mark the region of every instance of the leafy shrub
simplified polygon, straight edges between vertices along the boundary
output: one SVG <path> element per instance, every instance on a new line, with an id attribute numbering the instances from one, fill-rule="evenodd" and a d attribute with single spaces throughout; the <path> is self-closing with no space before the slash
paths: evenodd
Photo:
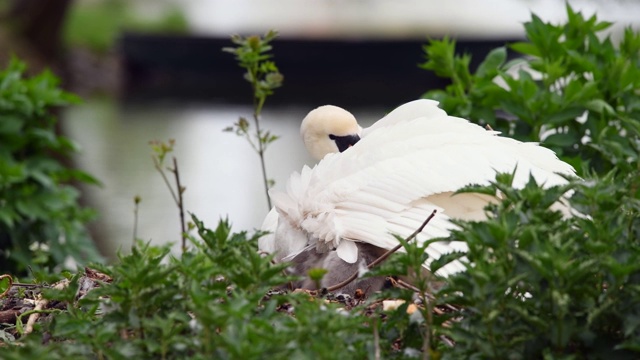
<path id="1" fill-rule="evenodd" d="M 208 229 L 194 216 L 199 237 L 190 236 L 193 247 L 179 257 L 169 256 L 169 246 L 153 247 L 139 242 L 130 255 L 120 257 L 115 266 L 99 268 L 115 279 L 77 300 L 78 274 L 64 291 L 44 293 L 53 302 L 66 302 L 66 311 L 55 315 L 52 321 L 41 323 L 39 331 L 19 340 L 23 345 L 3 349 L 4 359 L 33 358 L 61 359 L 70 356 L 81 358 L 250 358 L 365 358 L 377 351 L 384 358 L 418 357 L 422 348 L 434 358 L 557 358 L 563 356 L 633 358 L 640 345 L 640 243 L 640 200 L 611 178 L 588 184 L 579 182 L 544 190 L 532 181 L 521 191 L 510 187 L 511 175 L 501 174 L 493 185 L 469 190 L 487 192 L 502 191 L 505 200 L 489 208 L 490 219 L 485 222 L 459 222 L 460 229 L 451 236 L 468 241 L 470 265 L 466 272 L 451 276 L 435 294 L 435 301 L 422 296 L 423 309 L 409 316 L 406 311 L 416 295 L 413 291 L 393 288 L 356 302 L 333 303 L 301 293 L 282 293 L 271 289 L 287 281 L 282 272 L 288 264 L 272 265 L 270 257 L 262 257 L 254 250 L 260 234 L 232 233 L 228 221 L 221 221 L 215 230 Z M 383 274 L 411 274 L 424 260 L 423 248 L 407 242 L 407 252 L 396 256 L 377 271 Z M 575 190 L 574 203 L 578 210 L 593 213 L 592 218 L 566 218 L 548 208 L 569 189 Z M 405 299 L 406 304 L 393 311 L 381 312 L 379 300 L 387 298 Z M 434 307 L 451 308 L 452 303 L 460 310 L 430 313 Z M 433 263 L 434 268 L 460 255 L 456 254 Z M 45 334 L 50 344 L 44 352 L 41 334 Z M 426 289 L 429 284 L 419 281 L 417 287 Z"/>
<path id="2" fill-rule="evenodd" d="M 447 350 L 445 358 L 453 359 L 470 357 L 511 359 L 573 356 L 579 358 L 636 358 L 640 347 L 640 202 L 638 193 L 630 194 L 623 183 L 611 176 L 589 183 L 575 182 L 566 186 L 543 189 L 532 179 L 520 192 L 511 188 L 512 175 L 501 174 L 492 185 L 484 188 L 472 187 L 464 191 L 503 194 L 503 201 L 489 207 L 489 220 L 482 222 L 458 222 L 460 229 L 452 233 L 453 238 L 464 240 L 469 246 L 467 271 L 449 278 L 436 296 L 439 303 L 452 303 L 461 307 L 462 312 L 445 315 L 441 322 L 449 320 L 455 325 L 439 329 L 456 342 L 456 346 Z M 566 218 L 558 211 L 550 210 L 550 206 L 561 199 L 569 188 L 575 191 L 572 203 L 575 208 L 591 215 Z"/>
<path id="3" fill-rule="evenodd" d="M 453 348 L 440 349 L 444 358 L 506 358 L 517 359 L 540 358 L 637 358 L 640 347 L 640 220 L 640 35 L 627 28 L 617 48 L 610 38 L 597 35 L 611 25 L 592 17 L 587 19 L 567 6 L 568 22 L 562 26 L 545 23 L 535 16 L 525 26 L 528 41 L 513 44 L 509 47 L 526 58 L 506 62 L 507 48 L 497 48 L 489 54 L 473 74 L 469 69 L 469 55 L 454 55 L 455 43 L 447 39 L 432 42 L 424 48 L 428 59 L 422 66 L 452 80 L 447 89 L 430 92 L 424 95 L 441 101 L 441 106 L 451 114 L 469 118 L 526 141 L 540 141 L 578 169 L 583 178 L 566 186 L 543 190 L 533 180 L 521 191 L 512 190 L 510 175 L 499 175 L 491 186 L 462 190 L 504 195 L 502 202 L 488 208 L 487 222 L 458 222 L 460 229 L 452 234 L 452 238 L 465 240 L 469 247 L 467 272 L 450 277 L 436 295 L 437 303 L 452 303 L 461 307 L 461 312 L 444 315 L 434 321 L 435 333 L 445 335 L 457 343 Z M 584 215 L 566 218 L 549 207 L 569 190 L 573 191 L 571 206 Z M 434 266 L 456 258 L 459 254 L 436 261 Z"/>
<path id="4" fill-rule="evenodd" d="M 79 192 L 69 183 L 73 181 L 95 184 L 96 180 L 85 173 L 68 167 L 63 160 L 76 150 L 75 144 L 67 138 L 57 135 L 55 129 L 57 121 L 53 107 L 64 106 L 77 101 L 75 97 L 60 90 L 57 86 L 58 79 L 48 71 L 31 78 L 24 78 L 25 64 L 13 59 L 7 69 L 0 73 L 0 271 L 22 272 L 30 265 L 51 266 L 62 264 L 69 257 L 76 259 L 97 259 L 97 254 L 86 232 L 85 224 L 92 216 L 92 212 L 79 206 L 78 202 Z"/>
<path id="5" fill-rule="evenodd" d="M 440 101 L 442 108 L 451 114 L 489 125 L 495 129 L 525 141 L 538 141 L 557 152 L 560 156 L 581 171 L 583 160 L 591 168 L 603 173 L 615 167 L 638 162 L 640 126 L 640 99 L 638 92 L 640 85 L 640 34 L 627 28 L 617 48 L 609 37 L 600 35 L 611 23 L 597 21 L 596 15 L 587 19 L 567 5 L 568 23 L 561 25 L 546 23 L 535 15 L 524 25 L 528 41 L 512 44 L 508 47 L 525 58 L 507 62 L 507 49 L 503 47 L 493 50 L 472 74 L 469 68 L 470 55 L 454 55 L 455 42 L 448 39 L 433 41 L 424 48 L 428 59 L 421 67 L 434 71 L 437 75 L 452 79 L 447 89 L 430 91 L 424 95 Z"/>
<path id="6" fill-rule="evenodd" d="M 76 357 L 168 359 L 194 358 L 257 359 L 267 356 L 275 358 L 312 358 L 329 359 L 337 357 L 364 358 L 372 345 L 371 329 L 357 311 L 352 315 L 338 310 L 340 306 L 312 298 L 307 294 L 281 294 L 277 292 L 267 296 L 271 289 L 287 281 L 283 274 L 286 264 L 272 265 L 270 257 L 263 257 L 256 252 L 257 240 L 260 234 L 232 233 L 228 221 L 221 221 L 215 229 L 208 229 L 194 216 L 199 238 L 190 237 L 194 247 L 179 257 L 169 256 L 169 246 L 155 247 L 140 242 L 129 256 L 120 256 L 117 265 L 100 269 L 114 278 L 77 301 L 78 275 L 74 277 L 66 290 L 47 292 L 48 299 L 67 302 L 67 311 L 56 315 L 53 321 L 41 325 L 40 332 L 50 334 L 51 345 L 46 353 L 41 351 L 40 337 L 36 332 L 21 340 L 27 346 L 14 346 L 3 349 L 3 359 L 34 358 L 62 359 L 72 355 Z"/>

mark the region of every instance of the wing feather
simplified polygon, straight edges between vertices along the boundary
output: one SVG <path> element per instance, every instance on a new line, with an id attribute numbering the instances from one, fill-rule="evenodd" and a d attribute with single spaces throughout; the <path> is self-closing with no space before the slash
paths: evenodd
<path id="1" fill-rule="evenodd" d="M 426 217 L 435 209 L 438 213 L 419 237 L 418 241 L 447 236 L 452 228 L 449 218 L 481 219 L 484 215 L 482 208 L 491 200 L 490 196 L 475 194 L 451 195 L 460 188 L 472 184 L 486 184 L 494 179 L 496 171 L 511 172 L 517 167 L 514 185 L 518 187 L 525 185 L 531 173 L 539 183 L 549 186 L 565 183 L 565 179 L 557 174 L 574 175 L 573 167 L 557 159 L 553 152 L 537 145 L 497 136 L 497 132 L 487 130 L 464 119 L 449 116 L 437 106 L 437 101 L 419 100 L 401 106 L 363 132 L 362 140 L 343 153 L 328 155 L 312 169 L 305 167 L 301 173 L 290 176 L 286 193 L 271 192 L 272 197 L 281 217 L 293 227 L 297 227 L 306 234 L 307 241 L 323 251 L 337 249 L 339 257 L 348 262 L 356 262 L 358 250 L 353 241 L 362 241 L 388 250 L 398 243 L 392 234 L 407 237 L 420 226 Z M 448 252 L 466 250 L 463 243 L 442 241 L 431 245 L 427 250 L 431 257 L 436 258 Z M 444 275 L 463 266 L 458 263 L 440 270 Z"/>

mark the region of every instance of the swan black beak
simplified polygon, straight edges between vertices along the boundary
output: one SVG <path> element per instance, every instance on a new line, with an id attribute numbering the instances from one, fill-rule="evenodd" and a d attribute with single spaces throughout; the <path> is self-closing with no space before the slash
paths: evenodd
<path id="1" fill-rule="evenodd" d="M 340 152 L 344 152 L 346 150 L 350 147 L 356 144 L 360 139 L 359 135 L 355 134 L 354 135 L 338 136 L 331 134 L 330 133 L 329 138 L 335 142 Z"/>

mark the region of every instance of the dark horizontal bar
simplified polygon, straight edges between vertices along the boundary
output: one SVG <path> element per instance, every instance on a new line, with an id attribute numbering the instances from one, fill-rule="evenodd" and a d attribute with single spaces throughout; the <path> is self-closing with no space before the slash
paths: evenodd
<path id="1" fill-rule="evenodd" d="M 427 90 L 445 87 L 449 82 L 417 66 L 425 60 L 422 47 L 427 41 L 407 40 L 319 40 L 278 38 L 273 43 L 274 59 L 284 77 L 284 84 L 268 102 L 272 104 L 333 104 L 343 106 L 392 106 L 418 98 Z M 235 103 L 246 104 L 251 102 L 251 87 L 243 78 L 243 70 L 237 66 L 232 54 L 226 53 L 220 49 L 233 45 L 229 39 L 208 37 L 144 35 L 128 33 L 123 35 L 119 43 L 123 66 L 123 99 L 127 101 L 147 101 L 164 100 Z M 458 51 L 472 54 L 472 70 L 491 49 L 504 45 L 508 40 L 466 41 L 460 40 L 457 47 Z"/>

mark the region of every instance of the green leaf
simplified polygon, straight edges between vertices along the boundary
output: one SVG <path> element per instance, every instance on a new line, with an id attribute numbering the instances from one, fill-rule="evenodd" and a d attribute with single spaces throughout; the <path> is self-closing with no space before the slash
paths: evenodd
<path id="1" fill-rule="evenodd" d="M 11 284 L 11 277 L 8 275 L 0 275 L 0 294 L 4 294 L 9 291 Z"/>
<path id="2" fill-rule="evenodd" d="M 565 147 L 569 147 L 578 144 L 580 139 L 578 139 L 575 133 L 556 133 L 546 137 L 543 141 L 544 144 L 552 146 Z"/>
<path id="3" fill-rule="evenodd" d="M 535 56 L 539 56 L 541 55 L 538 49 L 534 44 L 527 42 L 519 42 L 508 45 L 510 48 L 515 51 L 525 55 Z"/>
<path id="4" fill-rule="evenodd" d="M 16 135 L 21 133 L 24 123 L 24 119 L 17 116 L 11 115 L 0 116 L 0 135 Z"/>
<path id="5" fill-rule="evenodd" d="M 323 277 L 327 274 L 328 270 L 323 268 L 311 268 L 307 273 L 311 280 L 318 282 L 322 280 Z"/>
<path id="6" fill-rule="evenodd" d="M 506 48 L 500 47 L 491 51 L 486 57 L 483 62 L 479 65 L 475 75 L 482 78 L 488 76 L 492 77 L 496 75 L 498 70 L 504 63 L 506 59 Z"/>
<path id="7" fill-rule="evenodd" d="M 428 45 L 423 46 L 423 50 L 427 61 L 419 66 L 425 69 L 431 70 L 438 76 L 448 78 L 453 78 L 455 73 L 455 65 L 454 61 L 455 57 L 455 41 L 445 36 L 442 40 L 430 40 Z"/>
<path id="8" fill-rule="evenodd" d="M 19 216 L 13 210 L 5 207 L 0 207 L 0 220 L 6 227 L 10 229 L 14 227 L 15 221 Z"/>
<path id="9" fill-rule="evenodd" d="M 546 122 L 547 124 L 556 126 L 559 125 L 572 122 L 578 117 L 584 114 L 585 110 L 584 108 L 577 106 L 571 106 L 560 111 L 554 113 L 547 117 Z"/>
<path id="10" fill-rule="evenodd" d="M 595 112 L 599 114 L 611 115 L 615 114 L 615 111 L 613 107 L 608 103 L 602 99 L 595 99 L 588 101 L 586 104 L 587 109 L 591 111 Z"/>

